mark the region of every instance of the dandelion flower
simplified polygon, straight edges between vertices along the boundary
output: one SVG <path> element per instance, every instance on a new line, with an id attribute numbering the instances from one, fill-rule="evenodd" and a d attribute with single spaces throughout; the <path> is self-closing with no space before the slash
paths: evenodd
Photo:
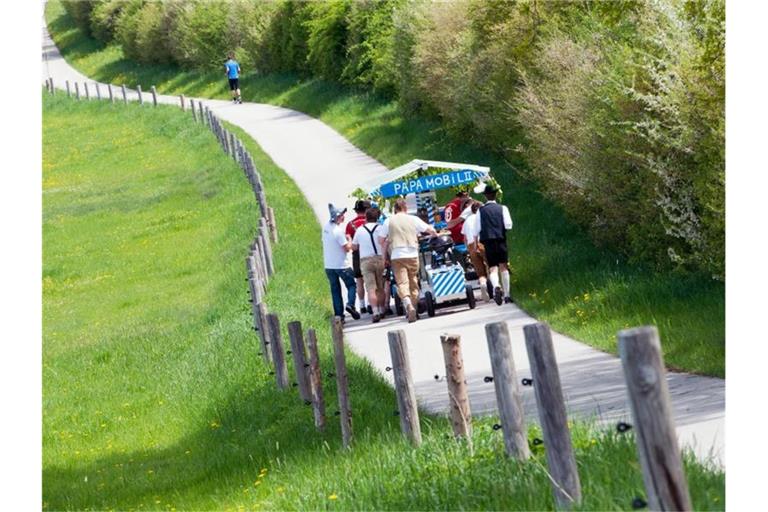
<path id="1" fill-rule="evenodd" d="M 328 498 L 330 500 L 335 500 L 339 497 L 335 494 L 336 493 L 329 495 Z"/>

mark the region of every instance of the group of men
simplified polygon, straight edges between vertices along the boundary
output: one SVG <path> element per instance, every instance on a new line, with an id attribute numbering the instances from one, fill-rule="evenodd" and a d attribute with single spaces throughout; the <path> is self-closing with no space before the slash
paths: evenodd
<path id="1" fill-rule="evenodd" d="M 419 285 L 419 236 L 437 236 L 434 227 L 417 216 L 409 215 L 405 199 L 397 199 L 394 204 L 394 213 L 386 219 L 376 204 L 366 200 L 357 200 L 354 209 L 356 217 L 344 225 L 346 211 L 329 204 L 330 220 L 323 227 L 322 237 L 326 275 L 329 281 L 335 316 L 343 318 L 345 310 L 353 319 L 360 319 L 362 310 L 369 313 L 374 324 L 393 312 L 390 307 L 391 278 L 395 279 L 398 294 L 409 322 L 415 322 L 418 317 Z M 446 206 L 445 215 L 447 226 L 455 243 L 466 243 L 469 255 L 479 277 L 482 296 L 486 301 L 490 299 L 486 286 L 489 279 L 495 301 L 500 305 L 503 301 L 511 302 L 506 233 L 513 225 L 507 207 L 496 203 L 496 188 L 487 184 L 482 191 L 487 201 L 483 204 L 470 198 L 467 192 L 462 191 Z M 347 299 L 345 307 L 342 296 L 341 281 L 347 289 Z M 356 307 L 356 298 L 360 307 Z"/>

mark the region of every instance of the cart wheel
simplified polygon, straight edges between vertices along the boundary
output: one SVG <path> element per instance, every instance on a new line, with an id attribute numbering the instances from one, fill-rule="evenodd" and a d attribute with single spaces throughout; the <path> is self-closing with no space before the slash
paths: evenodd
<path id="1" fill-rule="evenodd" d="M 475 309 L 476 305 L 476 301 L 473 289 L 470 284 L 465 286 L 467 287 L 465 287 L 468 303 L 470 309 Z"/>
<path id="2" fill-rule="evenodd" d="M 427 313 L 429 317 L 435 317 L 435 302 L 433 297 L 432 292 L 426 292 L 424 298 L 425 300 Z"/>
<path id="3" fill-rule="evenodd" d="M 395 311 L 398 317 L 399 316 L 403 316 L 405 312 L 403 306 L 401 299 L 400 300 L 399 295 L 395 294 Z"/>

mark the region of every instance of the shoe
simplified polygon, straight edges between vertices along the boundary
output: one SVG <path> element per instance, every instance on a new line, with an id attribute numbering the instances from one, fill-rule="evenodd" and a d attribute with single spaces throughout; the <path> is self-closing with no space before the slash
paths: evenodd
<path id="1" fill-rule="evenodd" d="M 372 323 L 377 323 L 379 322 L 381 317 L 380 316 L 379 314 L 374 314 L 372 319 Z"/>
<path id="2" fill-rule="evenodd" d="M 368 314 L 369 314 L 373 315 L 374 313 L 373 314 L 373 309 L 371 305 L 369 305 L 368 304 L 367 309 Z"/>
<path id="3" fill-rule="evenodd" d="M 407 313 L 407 318 L 409 323 L 414 323 L 417 319 L 417 313 L 416 309 L 412 306 L 408 308 Z"/>
<path id="4" fill-rule="evenodd" d="M 238 104 L 242 104 L 242 99 L 240 98 L 238 98 L 237 101 Z"/>
<path id="5" fill-rule="evenodd" d="M 487 289 L 486 286 L 482 285 L 480 287 L 480 291 L 482 300 L 486 302 L 486 303 L 490 301 L 490 297 Z"/>
<path id="6" fill-rule="evenodd" d="M 387 308 L 384 312 L 383 316 L 394 316 L 395 314 L 391 307 L 387 307 Z"/>
<path id="7" fill-rule="evenodd" d="M 497 305 L 501 306 L 503 302 L 503 293 L 500 287 L 495 287 L 494 292 L 494 299 L 497 304 Z"/>
<path id="8" fill-rule="evenodd" d="M 509 304 L 513 303 L 512 297 L 508 296 L 504 298 L 504 303 Z"/>
<path id="9" fill-rule="evenodd" d="M 356 310 L 354 306 L 350 305 L 347 305 L 345 309 L 352 317 L 352 318 L 356 320 L 360 319 L 360 313 Z"/>

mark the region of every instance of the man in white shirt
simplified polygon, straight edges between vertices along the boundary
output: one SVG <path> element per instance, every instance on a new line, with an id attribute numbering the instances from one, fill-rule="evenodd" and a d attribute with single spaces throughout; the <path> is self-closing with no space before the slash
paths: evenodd
<path id="1" fill-rule="evenodd" d="M 330 221 L 323 226 L 322 235 L 324 265 L 327 277 L 329 281 L 334 311 L 334 315 L 344 319 L 344 310 L 341 290 L 340 279 L 345 283 L 348 296 L 346 310 L 355 319 L 359 319 L 360 315 L 355 308 L 356 284 L 352 268 L 351 255 L 352 245 L 342 226 L 346 209 L 341 210 L 329 203 Z"/>
<path id="2" fill-rule="evenodd" d="M 368 295 L 368 303 L 373 309 L 372 323 L 377 323 L 384 314 L 384 275 L 385 263 L 384 252 L 385 240 L 383 235 L 384 227 L 378 223 L 379 209 L 371 207 L 366 211 L 365 216 L 366 223 L 358 227 L 352 240 L 352 251 L 359 251 L 361 273 L 363 277 L 364 285 Z"/>
<path id="3" fill-rule="evenodd" d="M 468 208 L 470 212 L 463 223 L 461 232 L 463 236 L 471 262 L 477 274 L 480 285 L 481 296 L 485 302 L 490 300 L 487 287 L 487 263 L 485 257 L 485 247 L 478 241 L 479 231 L 479 217 L 477 212 L 482 203 L 472 200 Z"/>
<path id="4" fill-rule="evenodd" d="M 408 214 L 405 199 L 397 199 L 394 206 L 394 215 L 388 218 L 382 228 L 386 231 L 382 234 L 387 236 L 387 247 L 391 247 L 390 259 L 397 287 L 398 294 L 406 310 L 408 321 L 413 322 L 418 318 L 416 309 L 419 297 L 419 285 L 418 272 L 419 268 L 418 251 L 418 235 L 425 232 L 434 236 L 437 234 L 434 228 L 417 217 Z"/>
<path id="5" fill-rule="evenodd" d="M 502 300 L 507 303 L 511 303 L 509 270 L 508 265 L 508 254 L 506 242 L 506 232 L 512 228 L 512 220 L 508 209 L 505 205 L 501 205 L 496 202 L 496 195 L 497 191 L 492 185 L 487 184 L 483 192 L 488 202 L 478 210 L 478 223 L 479 241 L 483 244 L 489 269 L 489 278 L 494 288 L 494 299 L 498 305 L 502 305 Z M 501 276 L 501 288 L 499 284 L 499 272 Z"/>

